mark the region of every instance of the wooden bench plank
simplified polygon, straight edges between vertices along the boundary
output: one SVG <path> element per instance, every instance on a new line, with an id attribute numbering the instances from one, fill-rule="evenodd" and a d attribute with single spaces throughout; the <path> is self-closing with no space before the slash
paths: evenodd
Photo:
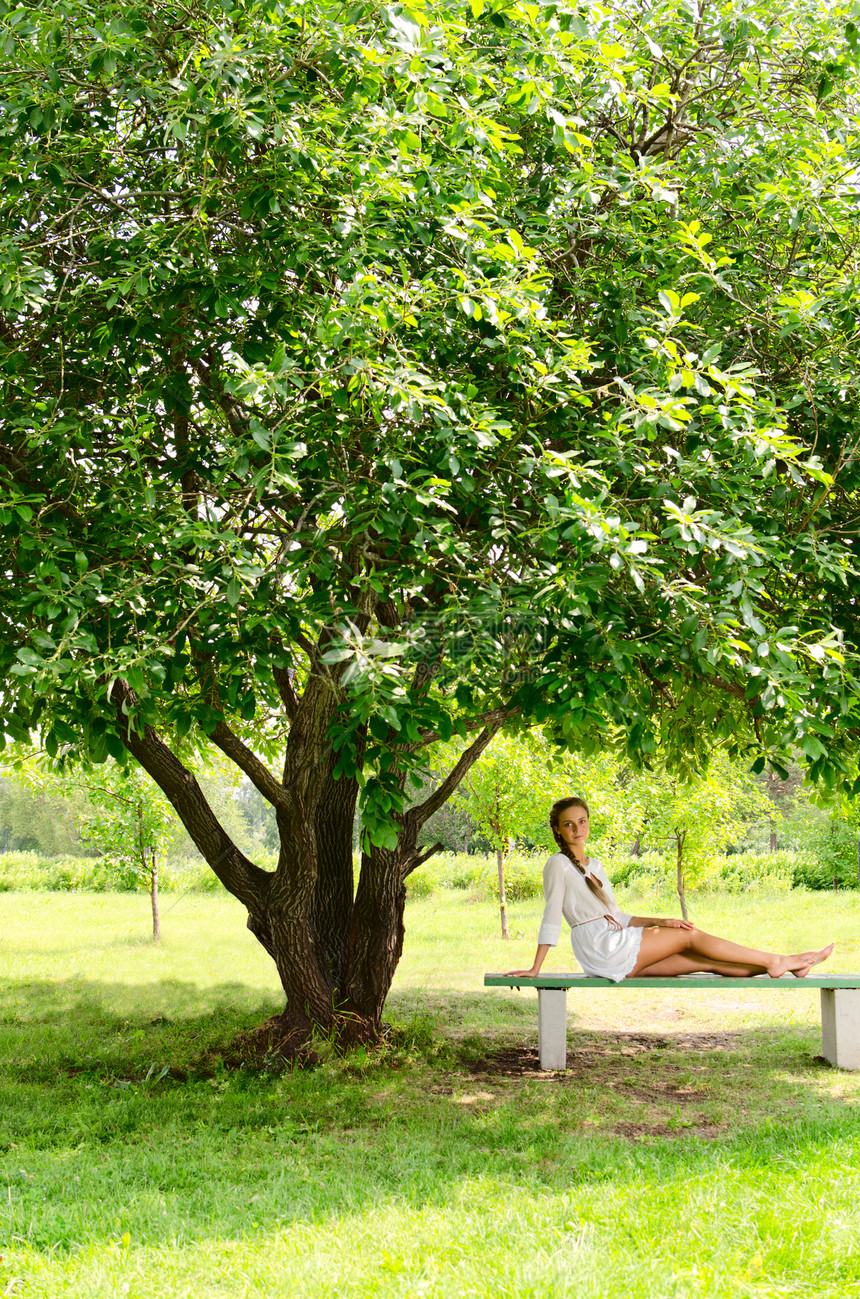
<path id="1" fill-rule="evenodd" d="M 485 987 L 534 987 L 538 993 L 538 1037 L 541 1068 L 545 1070 L 562 1070 L 566 1068 L 567 1029 L 566 994 L 570 988 L 670 988 L 675 990 L 704 989 L 719 991 L 754 988 L 761 992 L 773 989 L 818 989 L 820 993 L 822 1032 L 822 1054 L 832 1065 L 849 1070 L 860 1070 L 860 973 L 836 975 L 813 975 L 802 978 L 789 975 L 773 979 L 766 975 L 736 978 L 705 973 L 672 977 L 628 978 L 619 983 L 575 973 L 544 974 L 533 977 L 488 973 L 483 976 Z"/>
<path id="2" fill-rule="evenodd" d="M 808 976 L 801 979 L 791 975 L 771 979 L 767 974 L 747 977 L 730 977 L 713 974 L 702 974 L 662 977 L 626 978 L 620 984 L 605 978 L 597 978 L 575 973 L 542 974 L 535 977 L 513 977 L 502 974 L 488 973 L 484 975 L 484 986 L 552 988 L 610 987 L 675 988 L 715 988 L 764 987 L 802 989 L 807 988 L 841 988 L 860 989 L 860 973 L 830 976 Z"/>

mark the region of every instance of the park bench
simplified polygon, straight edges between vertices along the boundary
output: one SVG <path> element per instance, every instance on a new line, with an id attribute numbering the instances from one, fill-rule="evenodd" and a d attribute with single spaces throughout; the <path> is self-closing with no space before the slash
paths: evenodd
<path id="1" fill-rule="evenodd" d="M 620 983 L 575 973 L 549 974 L 526 977 L 489 973 L 484 976 L 485 987 L 535 987 L 538 992 L 538 1032 L 540 1065 L 542 1070 L 564 1070 L 567 1066 L 567 1019 L 566 996 L 569 988 L 671 988 L 678 991 L 691 989 L 728 990 L 753 987 L 758 991 L 777 989 L 806 990 L 817 987 L 820 991 L 823 1046 L 821 1055 L 832 1064 L 845 1070 L 860 1070 L 860 974 L 771 978 L 766 975 L 732 978 L 706 973 L 671 977 L 629 978 Z"/>

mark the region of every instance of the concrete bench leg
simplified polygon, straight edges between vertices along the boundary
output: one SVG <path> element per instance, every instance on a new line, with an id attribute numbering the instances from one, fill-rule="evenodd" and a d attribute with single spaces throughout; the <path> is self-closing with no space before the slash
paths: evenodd
<path id="1" fill-rule="evenodd" d="M 538 1040 L 540 1066 L 542 1070 L 564 1070 L 567 1066 L 566 1056 L 567 1048 L 566 989 L 538 988 Z"/>
<path id="2" fill-rule="evenodd" d="M 831 1064 L 846 1070 L 860 1070 L 860 989 L 846 988 L 821 988 L 822 1054 Z"/>

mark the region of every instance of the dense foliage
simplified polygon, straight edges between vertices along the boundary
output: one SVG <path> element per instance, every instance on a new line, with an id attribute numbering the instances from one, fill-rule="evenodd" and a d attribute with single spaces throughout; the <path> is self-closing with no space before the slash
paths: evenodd
<path id="1" fill-rule="evenodd" d="M 0 135 L 0 340 L 3 590 L 0 599 L 0 718 L 13 738 L 38 730 L 58 762 L 133 754 L 162 788 L 219 878 L 248 906 L 250 926 L 276 960 L 297 1027 L 330 1022 L 333 1002 L 375 1024 L 402 945 L 403 880 L 420 861 L 416 836 L 499 727 L 513 719 L 545 721 L 561 742 L 592 747 L 610 727 L 637 761 L 663 747 L 677 767 L 703 762 L 715 734 L 763 765 L 799 746 L 823 781 L 853 780 L 857 710 L 853 551 L 856 424 L 856 30 L 840 3 L 654 5 L 289 3 L 0 4 L 0 33 L 7 67 Z M 218 822 L 183 758 L 191 747 L 215 744 L 278 811 L 281 860 L 274 876 L 249 861 Z M 406 811 L 429 745 L 454 733 L 476 737 L 439 789 Z M 366 832 L 361 880 L 353 896 L 350 831 L 360 785 Z"/>

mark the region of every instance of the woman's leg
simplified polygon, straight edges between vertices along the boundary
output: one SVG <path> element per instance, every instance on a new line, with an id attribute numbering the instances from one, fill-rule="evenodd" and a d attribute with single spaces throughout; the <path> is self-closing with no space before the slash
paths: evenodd
<path id="1" fill-rule="evenodd" d="M 750 977 L 750 970 L 748 966 L 729 962 L 707 961 L 697 957 L 682 953 L 667 957 L 644 969 L 639 970 L 639 977 L 670 977 L 701 972 L 716 974 L 726 977 Z M 761 975 L 763 970 L 759 969 L 753 972 Z"/>
<path id="2" fill-rule="evenodd" d="M 638 962 L 628 978 L 670 972 L 665 966 L 658 971 L 655 967 L 672 958 L 687 957 L 686 968 L 679 968 L 676 960 L 672 961 L 673 973 L 686 973 L 712 970 L 714 963 L 731 967 L 730 977 L 742 977 L 765 973 L 775 978 L 790 972 L 802 978 L 814 964 L 827 959 L 833 949 L 833 944 L 820 950 L 795 954 L 776 954 L 746 947 L 714 936 L 697 929 L 649 928 L 643 930 Z"/>

